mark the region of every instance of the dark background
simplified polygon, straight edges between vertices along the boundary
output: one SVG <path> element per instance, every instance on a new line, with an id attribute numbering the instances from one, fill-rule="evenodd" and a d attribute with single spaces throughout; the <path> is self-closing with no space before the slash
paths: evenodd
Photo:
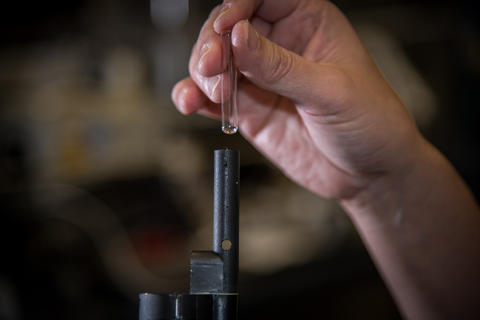
<path id="1" fill-rule="evenodd" d="M 239 136 L 224 137 L 216 121 L 194 116 L 186 118 L 176 113 L 169 97 L 173 84 L 187 74 L 188 56 L 202 23 L 216 2 L 190 0 L 188 16 L 181 1 L 85 0 L 81 1 L 22 1 L 2 3 L 0 22 L 0 319 L 133 319 L 137 317 L 137 293 L 145 291 L 181 291 L 187 288 L 189 250 L 209 248 L 211 168 L 212 149 L 225 146 L 241 149 L 242 158 L 240 319 L 400 319 L 392 300 L 346 215 L 333 203 L 319 198 L 292 184 Z M 448 157 L 479 199 L 480 159 L 478 144 L 480 49 L 478 4 L 468 1 L 451 2 L 382 0 L 358 1 L 343 0 L 333 2 L 350 18 L 386 76 L 416 118 L 421 131 Z"/>

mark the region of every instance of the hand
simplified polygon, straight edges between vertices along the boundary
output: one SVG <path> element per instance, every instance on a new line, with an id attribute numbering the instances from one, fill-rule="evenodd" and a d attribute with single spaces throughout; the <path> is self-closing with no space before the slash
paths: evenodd
<path id="1" fill-rule="evenodd" d="M 334 5 L 326 1 L 304 0 L 244 0 L 229 1 L 214 9 L 202 28 L 191 56 L 189 67 L 191 77 L 182 80 L 173 88 L 172 97 L 178 109 L 186 115 L 195 112 L 220 118 L 219 75 L 225 67 L 221 65 L 221 32 L 232 29 L 232 47 L 236 66 L 243 76 L 238 85 L 238 96 L 240 132 L 287 175 L 300 184 L 323 196 L 340 200 L 351 199 L 378 179 L 391 178 L 395 181 L 408 172 L 424 143 L 410 116 L 395 93 L 384 79 L 348 21 Z"/>
<path id="2" fill-rule="evenodd" d="M 187 114 L 197 112 L 216 117 L 220 116 L 218 84 L 222 70 L 219 33 L 232 29 L 232 47 L 236 65 L 243 77 L 239 84 L 240 132 L 294 180 L 320 195 L 338 199 L 352 219 L 404 315 L 408 319 L 473 318 L 478 315 L 477 284 L 480 280 L 480 231 L 480 214 L 475 199 L 448 161 L 422 138 L 402 103 L 384 79 L 346 19 L 330 2 L 316 0 L 232 0 L 213 10 L 201 31 L 190 60 L 190 77 L 178 83 L 171 95 L 180 112 Z"/>

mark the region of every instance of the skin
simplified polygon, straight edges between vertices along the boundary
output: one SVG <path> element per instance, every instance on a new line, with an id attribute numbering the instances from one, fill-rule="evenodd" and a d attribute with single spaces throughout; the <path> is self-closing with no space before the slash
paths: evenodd
<path id="1" fill-rule="evenodd" d="M 172 91 L 172 98 L 181 113 L 190 114 L 195 112 L 216 118 L 220 117 L 220 74 L 225 67 L 221 63 L 221 32 L 232 30 L 232 48 L 236 66 L 242 76 L 238 86 L 239 124 L 241 134 L 294 181 L 321 196 L 338 200 L 352 219 L 405 317 L 411 319 L 472 318 L 480 313 L 475 298 L 475 284 L 480 283 L 480 213 L 473 196 L 447 160 L 422 137 L 401 101 L 383 77 L 344 15 L 332 3 L 316 0 L 238 0 L 228 1 L 214 9 L 205 23 L 193 49 L 189 65 L 190 77 L 179 82 Z"/>

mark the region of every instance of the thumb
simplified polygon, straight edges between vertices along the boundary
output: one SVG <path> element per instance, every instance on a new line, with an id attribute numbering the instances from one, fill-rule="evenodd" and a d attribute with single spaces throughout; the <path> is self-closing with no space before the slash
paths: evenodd
<path id="1" fill-rule="evenodd" d="M 232 30 L 232 47 L 236 66 L 241 73 L 252 82 L 258 86 L 286 97 L 301 105 L 316 105 L 333 94 L 329 91 L 335 83 L 336 73 L 334 68 L 310 61 L 270 41 L 258 33 L 246 19 L 236 23 Z"/>

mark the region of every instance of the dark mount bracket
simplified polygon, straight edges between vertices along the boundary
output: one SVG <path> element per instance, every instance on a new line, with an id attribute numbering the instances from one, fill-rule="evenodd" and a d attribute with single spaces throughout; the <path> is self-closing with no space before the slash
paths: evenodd
<path id="1" fill-rule="evenodd" d="M 140 294 L 139 320 L 237 320 L 237 314 L 238 283 L 239 217 L 239 151 L 223 149 L 214 151 L 213 244 L 213 251 L 193 251 L 190 260 L 190 290 L 188 294 L 158 294 L 144 293 Z"/>

